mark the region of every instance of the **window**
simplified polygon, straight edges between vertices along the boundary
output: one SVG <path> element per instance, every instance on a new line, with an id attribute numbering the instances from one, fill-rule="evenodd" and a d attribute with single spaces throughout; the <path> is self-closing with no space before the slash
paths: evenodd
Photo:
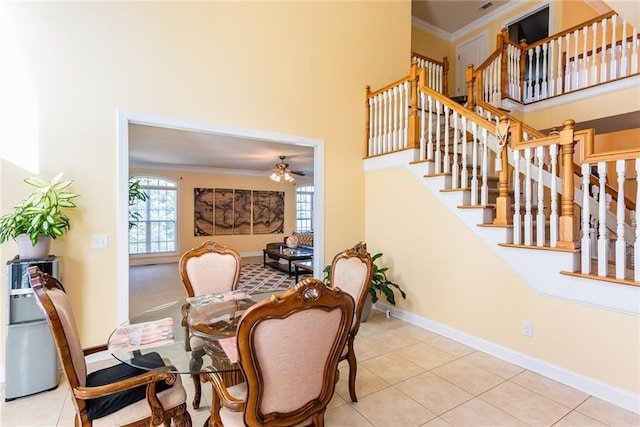
<path id="1" fill-rule="evenodd" d="M 131 176 L 130 182 L 138 181 L 140 190 L 148 196 L 147 201 L 137 200 L 129 207 L 131 213 L 137 213 L 132 221 L 134 225 L 129 229 L 129 254 L 150 254 L 175 252 L 177 247 L 177 184 L 174 180 L 150 176 Z"/>
<path id="2" fill-rule="evenodd" d="M 304 185 L 296 188 L 296 224 L 295 231 L 300 232 L 313 231 L 313 209 L 314 187 L 313 185 Z"/>

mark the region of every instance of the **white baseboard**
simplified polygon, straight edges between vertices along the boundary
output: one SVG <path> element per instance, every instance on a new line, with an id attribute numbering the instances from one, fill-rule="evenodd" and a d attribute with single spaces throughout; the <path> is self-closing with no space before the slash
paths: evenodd
<path id="1" fill-rule="evenodd" d="M 390 312 L 392 316 L 411 324 L 454 340 L 498 358 L 509 362 L 539 374 L 630 411 L 640 414 L 640 396 L 593 378 L 566 369 L 517 351 L 502 346 L 473 335 L 455 329 L 440 323 L 397 308 L 397 307 L 378 302 L 373 308 L 384 313 Z"/>

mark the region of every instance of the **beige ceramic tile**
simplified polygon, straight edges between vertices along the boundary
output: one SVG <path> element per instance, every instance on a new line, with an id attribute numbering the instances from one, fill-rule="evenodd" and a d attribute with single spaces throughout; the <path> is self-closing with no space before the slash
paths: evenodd
<path id="1" fill-rule="evenodd" d="M 420 342 L 416 340 L 411 340 L 409 341 L 401 337 L 396 336 L 393 331 L 387 331 L 368 338 L 368 340 L 373 345 L 375 345 L 379 352 L 382 354 L 398 350 Z"/>
<path id="2" fill-rule="evenodd" d="M 425 369 L 409 361 L 397 353 L 389 353 L 361 362 L 358 366 L 365 366 L 373 371 L 389 384 L 394 384 L 425 372 Z"/>
<path id="3" fill-rule="evenodd" d="M 463 360 L 488 371 L 501 377 L 507 379 L 511 378 L 525 370 L 525 369 L 495 357 L 479 351 L 474 351 L 474 352 L 464 357 Z"/>
<path id="4" fill-rule="evenodd" d="M 548 426 L 552 425 L 566 415 L 570 409 L 554 401 L 511 382 L 507 381 L 481 395 L 480 398 L 488 403 L 528 424 L 538 426 Z"/>
<path id="5" fill-rule="evenodd" d="M 428 344 L 441 350 L 451 354 L 457 357 L 461 357 L 469 354 L 475 351 L 474 349 L 463 344 L 457 342 L 448 338 L 442 336 L 438 336 L 434 338 L 427 341 Z"/>
<path id="6" fill-rule="evenodd" d="M 572 409 L 584 402 L 590 396 L 585 393 L 530 371 L 525 371 L 511 379 L 511 381 L 528 389 L 536 392 Z"/>
<path id="7" fill-rule="evenodd" d="M 477 398 L 464 403 L 441 416 L 441 418 L 453 426 L 486 426 L 497 427 L 501 426 L 508 427 L 519 427 L 517 426 L 527 427 L 527 424 L 481 400 Z"/>
<path id="8" fill-rule="evenodd" d="M 406 325 L 396 329 L 394 331 L 397 335 L 403 337 L 407 339 L 413 339 L 419 341 L 423 341 L 435 338 L 440 335 L 433 332 L 410 324 L 406 324 Z"/>
<path id="9" fill-rule="evenodd" d="M 327 411 L 329 409 L 333 409 L 343 405 L 347 404 L 347 400 L 346 402 L 339 394 L 334 392 L 333 396 L 327 407 Z"/>
<path id="10" fill-rule="evenodd" d="M 386 426 L 418 426 L 435 417 L 434 414 L 403 393 L 393 387 L 390 387 L 362 398 L 354 405 L 355 409 L 377 427 Z"/>
<path id="11" fill-rule="evenodd" d="M 355 341 L 355 352 L 356 356 L 359 361 L 366 360 L 388 353 L 403 347 L 392 343 L 387 342 L 379 337 L 380 333 L 369 337 L 362 337 L 356 336 Z"/>
<path id="12" fill-rule="evenodd" d="M 459 388 L 445 380 L 431 373 L 427 372 L 407 380 L 396 385 L 395 387 L 437 415 L 440 415 L 472 398 L 471 394 Z"/>
<path id="13" fill-rule="evenodd" d="M 576 411 L 595 419 L 605 424 L 618 427 L 627 426 L 640 426 L 640 415 L 626 410 L 594 397 L 590 397 L 576 409 Z"/>
<path id="14" fill-rule="evenodd" d="M 364 417 L 351 405 L 345 405 L 326 411 L 324 423 L 326 426 L 337 427 L 376 427 Z"/>
<path id="15" fill-rule="evenodd" d="M 361 398 L 375 392 L 384 389 L 390 385 L 372 371 L 363 366 L 358 365 L 356 380 L 356 397 Z M 339 394 L 346 402 L 351 402 L 348 385 L 349 371 L 348 365 L 340 365 L 339 371 L 340 373 L 340 378 L 336 386 L 335 393 Z M 383 369 L 384 367 L 379 368 Z"/>
<path id="16" fill-rule="evenodd" d="M 554 427 L 603 427 L 606 425 L 592 418 L 582 414 L 576 411 L 573 411 L 559 421 L 558 423 L 554 424 Z"/>
<path id="17" fill-rule="evenodd" d="M 505 379 L 494 374 L 462 360 L 458 359 L 434 369 L 431 372 L 441 377 L 474 395 L 478 395 L 492 388 L 505 381 Z"/>
<path id="18" fill-rule="evenodd" d="M 456 359 L 456 356 L 436 348 L 425 342 L 422 342 L 396 351 L 396 353 L 417 365 L 427 370 L 430 370 Z"/>
<path id="19" fill-rule="evenodd" d="M 452 427 L 451 424 L 450 424 L 441 418 L 437 417 L 422 425 L 419 427 Z"/>

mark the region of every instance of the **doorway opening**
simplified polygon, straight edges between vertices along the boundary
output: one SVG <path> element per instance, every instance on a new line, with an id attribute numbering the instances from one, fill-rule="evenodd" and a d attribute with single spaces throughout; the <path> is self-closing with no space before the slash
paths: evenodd
<path id="1" fill-rule="evenodd" d="M 210 123 L 179 119 L 125 111 L 118 111 L 118 183 L 117 194 L 118 216 L 117 227 L 118 231 L 117 260 L 117 312 L 118 322 L 125 322 L 129 317 L 129 252 L 128 243 L 129 221 L 128 203 L 129 163 L 129 125 L 140 125 L 220 135 L 226 138 L 247 138 L 262 141 L 266 144 L 271 143 L 304 146 L 313 148 L 314 190 L 314 203 L 313 207 L 314 227 L 314 255 L 313 264 L 315 275 L 320 278 L 324 262 L 324 185 L 324 141 L 320 139 L 294 135 L 281 134 L 251 129 L 234 128 Z"/>

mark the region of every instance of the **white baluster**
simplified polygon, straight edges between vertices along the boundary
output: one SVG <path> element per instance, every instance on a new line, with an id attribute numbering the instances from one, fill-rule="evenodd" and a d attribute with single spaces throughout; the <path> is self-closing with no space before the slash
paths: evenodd
<path id="1" fill-rule="evenodd" d="M 520 202 L 520 150 L 514 149 L 513 154 L 514 169 L 513 176 L 514 211 L 513 220 L 513 244 L 521 244 L 521 229 L 522 225 L 521 221 Z"/>
<path id="2" fill-rule="evenodd" d="M 453 114 L 453 154 L 452 177 L 452 188 L 459 188 L 459 167 L 458 154 L 459 134 L 460 130 L 458 126 L 458 119 L 459 115 L 454 109 Z"/>
<path id="3" fill-rule="evenodd" d="M 627 31 L 627 25 L 626 21 L 622 18 L 622 24 L 623 30 L 621 44 L 621 49 L 620 72 L 620 77 L 624 77 L 628 75 L 628 54 Z"/>
<path id="4" fill-rule="evenodd" d="M 420 147 L 421 159 L 429 159 L 426 145 L 426 140 L 425 135 L 427 131 L 425 128 L 425 121 L 427 112 L 426 111 L 426 94 L 420 90 L 421 109 L 420 110 Z"/>
<path id="5" fill-rule="evenodd" d="M 374 151 L 373 147 L 375 136 L 375 122 L 374 97 L 370 97 L 368 100 L 369 108 L 369 130 L 367 154 L 368 156 L 372 156 Z"/>
<path id="6" fill-rule="evenodd" d="M 587 163 L 583 163 L 581 167 L 582 173 L 582 228 L 581 251 L 581 274 L 591 274 L 591 251 L 590 220 L 591 216 L 590 211 L 590 203 L 589 190 L 590 186 L 589 182 L 590 174 L 590 165 Z"/>
<path id="7" fill-rule="evenodd" d="M 563 63 L 562 59 L 563 55 L 562 44 L 563 38 L 559 37 L 557 42 L 557 64 L 556 89 L 553 95 L 560 95 L 563 91 Z"/>
<path id="8" fill-rule="evenodd" d="M 607 27 L 607 20 L 606 18 L 602 20 L 602 32 L 601 51 L 600 76 L 599 83 L 603 83 L 603 82 L 607 81 L 607 64 L 606 49 L 607 41 L 606 37 Z"/>
<path id="9" fill-rule="evenodd" d="M 480 204 L 484 206 L 488 205 L 488 185 L 487 181 L 488 169 L 488 130 L 483 127 L 482 130 L 482 142 L 481 146 L 482 152 L 482 176 L 481 195 L 481 199 Z"/>
<path id="10" fill-rule="evenodd" d="M 442 170 L 441 165 L 442 158 L 441 145 L 441 113 L 442 107 L 441 103 L 436 100 L 435 102 L 436 114 L 436 134 L 435 157 L 435 174 L 441 173 Z"/>
<path id="11" fill-rule="evenodd" d="M 409 121 L 410 101 L 409 92 L 410 94 L 410 84 L 409 80 L 404 82 L 403 100 L 402 104 L 404 113 L 403 117 L 404 121 L 404 130 L 403 134 L 402 143 L 403 148 L 406 148 L 408 145 Z M 421 112 L 422 116 L 424 116 L 424 99 L 423 97 Z M 421 156 L 424 156 L 424 151 L 421 151 Z"/>
<path id="12" fill-rule="evenodd" d="M 541 48 L 540 50 L 540 45 L 539 45 L 535 47 L 535 66 L 536 70 L 535 79 L 535 95 L 534 95 L 536 100 L 540 99 L 540 54 Z"/>
<path id="13" fill-rule="evenodd" d="M 600 185 L 599 191 L 600 195 L 599 200 L 599 206 L 598 219 L 599 223 L 598 232 L 598 276 L 607 276 L 607 268 L 609 256 L 608 237 L 608 231 L 606 225 L 606 214 L 607 210 L 606 205 L 606 193 L 605 189 L 606 181 L 606 162 L 598 162 L 599 185 Z"/>
<path id="14" fill-rule="evenodd" d="M 388 147 L 389 121 L 388 98 L 388 90 L 383 93 L 383 112 L 384 110 L 383 122 L 384 128 L 383 133 L 383 137 L 382 152 L 384 153 L 388 151 Z"/>
<path id="15" fill-rule="evenodd" d="M 524 222 L 525 226 L 524 231 L 524 245 L 532 245 L 532 200 L 531 165 L 532 157 L 531 148 L 525 148 L 525 181 L 524 186 L 525 208 L 525 215 Z"/>
<path id="16" fill-rule="evenodd" d="M 471 205 L 476 206 L 478 203 L 478 180 L 477 176 L 478 158 L 477 154 L 478 154 L 477 142 L 478 140 L 477 124 L 473 121 L 472 126 L 473 137 L 472 144 L 472 159 L 471 194 Z"/>
<path id="17" fill-rule="evenodd" d="M 626 244 L 624 236 L 625 234 L 625 199 L 624 188 L 626 168 L 626 160 L 616 160 L 616 168 L 618 188 L 618 196 L 616 210 L 617 223 L 616 234 L 617 234 L 615 255 L 616 259 L 615 263 L 616 267 L 616 279 L 625 279 L 626 257 Z"/>
<path id="18" fill-rule="evenodd" d="M 575 30 L 573 36 L 574 34 L 574 48 L 573 65 L 572 88 L 571 86 L 572 91 L 581 88 L 579 76 L 580 76 L 579 65 L 579 54 L 578 56 L 579 50 L 579 30 Z"/>
<path id="19" fill-rule="evenodd" d="M 544 246 L 545 240 L 545 232 L 546 220 L 544 212 L 545 205 L 544 202 L 543 168 L 544 162 L 544 146 L 538 146 L 536 149 L 537 164 L 538 168 L 537 181 L 537 205 L 536 228 L 536 242 L 538 247 Z"/>
<path id="20" fill-rule="evenodd" d="M 617 64 L 616 55 L 616 31 L 617 15 L 613 15 L 611 18 L 612 31 L 611 35 L 610 66 L 610 75 L 609 80 L 615 80 L 618 76 Z"/>
<path id="21" fill-rule="evenodd" d="M 461 146 L 462 149 L 461 158 L 462 163 L 461 168 L 461 177 L 460 188 L 468 188 L 468 174 L 467 165 L 468 161 L 467 157 L 468 153 L 467 146 L 468 142 L 467 131 L 468 133 L 467 124 L 467 117 L 461 116 L 463 128 Z"/>
<path id="22" fill-rule="evenodd" d="M 428 131 L 428 137 L 427 158 L 430 160 L 434 160 L 433 133 L 433 105 L 434 99 L 430 96 L 428 96 L 428 118 L 429 122 Z"/>
<path id="23" fill-rule="evenodd" d="M 548 47 L 548 43 L 544 43 L 542 46 L 543 58 L 542 74 L 541 97 L 543 99 L 548 98 L 547 79 L 547 69 Z"/>
<path id="24" fill-rule="evenodd" d="M 598 23 L 594 22 L 592 25 L 592 37 L 591 35 L 592 40 L 591 63 L 591 85 L 598 85 L 598 81 L 597 52 L 597 33 Z"/>
<path id="25" fill-rule="evenodd" d="M 588 26 L 583 27 L 583 53 L 581 66 L 582 78 L 581 76 L 582 84 L 582 88 L 589 86 L 588 81 L 589 72 L 588 63 L 588 59 L 589 57 L 587 47 L 588 30 Z"/>
<path id="26" fill-rule="evenodd" d="M 392 94 L 393 98 L 392 109 L 393 114 L 392 133 L 392 150 L 396 151 L 399 147 L 399 134 L 398 115 L 399 105 L 398 100 L 399 94 L 399 90 L 398 86 L 394 86 Z"/>
<path id="27" fill-rule="evenodd" d="M 449 141 L 449 125 L 450 127 L 449 120 L 450 118 L 449 113 L 450 109 L 448 106 L 444 106 L 445 129 L 444 130 L 444 168 L 443 173 L 450 173 L 450 166 Z"/>
<path id="28" fill-rule="evenodd" d="M 634 74 L 638 72 L 638 39 L 637 30 L 634 28 L 632 28 L 633 33 L 632 37 L 631 54 L 631 73 Z"/>
<path id="29" fill-rule="evenodd" d="M 550 247 L 556 247 L 558 236 L 558 223 L 559 219 L 558 214 L 558 200 L 557 177 L 558 151 L 558 144 L 552 144 L 549 148 L 551 167 L 551 185 L 550 189 L 551 193 L 550 227 Z"/>
<path id="30" fill-rule="evenodd" d="M 529 48 L 528 52 L 529 68 L 528 78 L 529 76 L 527 87 L 526 97 L 526 101 L 529 102 L 533 100 L 533 88 L 532 84 L 533 80 L 532 74 L 533 66 L 533 56 L 534 50 Z"/>
<path id="31" fill-rule="evenodd" d="M 590 233 L 591 239 L 591 258 L 597 261 L 598 255 L 598 242 L 597 229 L 598 225 L 596 216 L 591 215 L 591 229 Z M 596 185 L 592 185 L 591 187 L 594 199 L 599 202 L 599 187 Z"/>
<path id="32" fill-rule="evenodd" d="M 571 79 L 572 65 L 570 57 L 570 41 L 571 35 L 570 33 L 565 36 L 566 43 L 565 58 L 565 76 L 564 93 L 568 93 L 572 90 Z"/>

